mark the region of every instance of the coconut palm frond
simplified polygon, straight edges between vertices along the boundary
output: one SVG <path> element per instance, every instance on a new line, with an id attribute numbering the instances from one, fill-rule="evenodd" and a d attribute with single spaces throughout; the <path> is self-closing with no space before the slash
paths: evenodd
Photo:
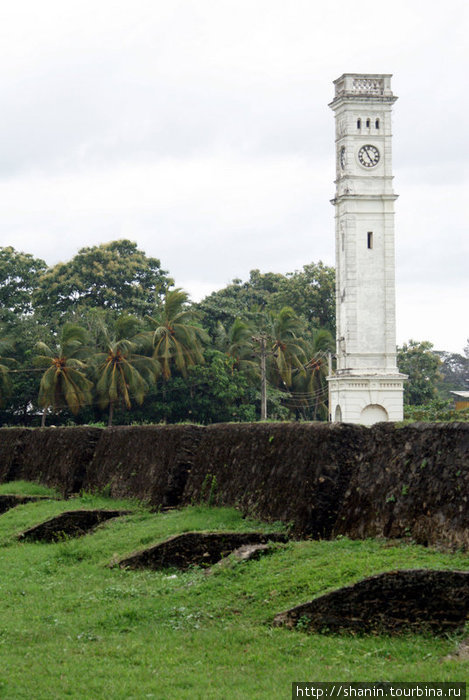
<path id="1" fill-rule="evenodd" d="M 188 367 L 193 366 L 196 362 L 203 363 L 203 345 L 209 340 L 207 332 L 197 325 L 199 315 L 189 307 L 189 296 L 184 290 L 177 288 L 167 292 L 163 302 L 157 307 L 155 316 L 146 318 L 151 330 L 154 349 L 153 356 L 159 363 L 164 380 L 168 380 L 171 376 L 171 369 L 173 364 L 182 375 L 186 376 Z"/>
<path id="2" fill-rule="evenodd" d="M 89 349 L 86 345 L 87 339 L 87 333 L 85 329 L 73 323 L 65 323 L 61 330 L 57 345 L 48 345 L 42 341 L 35 344 L 36 354 L 33 361 L 36 366 L 47 368 L 41 378 L 39 392 L 39 405 L 44 408 L 43 425 L 47 408 L 52 407 L 56 410 L 66 406 L 76 415 L 84 404 L 91 403 L 91 390 L 92 384 L 86 376 L 87 365 L 86 360 L 89 355 Z"/>
<path id="3" fill-rule="evenodd" d="M 109 330 L 107 334 L 108 340 L 107 351 L 97 353 L 94 358 L 97 377 L 96 391 L 98 398 L 98 404 L 102 410 L 109 406 L 109 425 L 112 424 L 114 406 L 120 404 L 130 409 L 134 400 L 137 404 L 142 404 L 149 387 L 156 379 L 164 369 L 158 358 L 142 355 L 137 352 L 142 347 L 146 346 L 150 349 L 153 345 L 150 341 L 149 331 L 142 330 L 139 321 L 132 317 L 124 316 L 118 319 L 113 335 Z"/>

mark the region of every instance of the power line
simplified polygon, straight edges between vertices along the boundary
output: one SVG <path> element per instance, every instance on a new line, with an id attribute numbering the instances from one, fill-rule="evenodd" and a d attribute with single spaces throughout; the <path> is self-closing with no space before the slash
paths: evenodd
<path id="1" fill-rule="evenodd" d="M 32 368 L 30 369 L 21 369 L 9 370 L 9 373 L 20 373 L 39 372 L 43 372 L 45 371 L 44 368 Z"/>

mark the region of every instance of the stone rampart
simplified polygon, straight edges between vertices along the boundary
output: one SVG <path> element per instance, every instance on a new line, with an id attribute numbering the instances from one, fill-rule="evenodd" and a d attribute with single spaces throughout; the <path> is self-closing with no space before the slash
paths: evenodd
<path id="1" fill-rule="evenodd" d="M 294 534 L 318 538 L 342 535 L 357 538 L 381 536 L 391 538 L 410 537 L 419 543 L 450 548 L 469 548 L 469 423 L 396 425 L 387 423 L 367 428 L 355 425 L 308 423 L 255 423 L 249 424 L 217 424 L 207 427 L 188 425 L 118 427 L 105 430 L 91 427 L 30 429 L 0 429 L 0 481 L 27 479 L 58 487 L 66 496 L 80 490 L 105 491 L 116 497 L 136 497 L 158 508 L 194 503 L 236 506 L 245 513 L 268 521 L 279 520 L 289 524 Z"/>

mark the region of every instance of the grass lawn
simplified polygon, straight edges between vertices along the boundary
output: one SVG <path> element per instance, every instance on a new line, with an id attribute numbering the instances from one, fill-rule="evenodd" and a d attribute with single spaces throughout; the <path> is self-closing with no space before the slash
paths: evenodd
<path id="1" fill-rule="evenodd" d="M 221 568 L 208 575 L 198 567 L 185 573 L 172 570 L 160 572 L 113 569 L 106 566 L 112 559 L 177 533 L 193 530 L 281 530 L 281 526 L 252 523 L 233 509 L 194 507 L 166 513 L 152 513 L 137 503 L 86 495 L 66 501 L 43 501 L 19 506 L 0 516 L 0 699 L 99 698 L 119 699 L 228 698 L 291 698 L 291 681 L 465 681 L 469 674 L 469 662 L 443 660 L 456 649 L 458 638 L 409 635 L 400 637 L 312 635 L 270 626 L 274 614 L 320 594 L 375 573 L 398 568 L 469 568 L 469 554 L 446 554 L 404 543 L 347 540 L 291 542 L 260 560 Z M 17 543 L 15 534 L 67 509 L 85 507 L 132 508 L 132 514 L 106 523 L 87 536 L 51 544 Z M 29 487 L 17 483 L 0 487 L 3 493 L 26 493 Z"/>
<path id="2" fill-rule="evenodd" d="M 42 496 L 59 497 L 59 493 L 54 489 L 42 485 L 37 483 L 24 481 L 16 481 L 14 482 L 4 483 L 0 484 L 0 495 L 8 494 L 35 495 Z"/>

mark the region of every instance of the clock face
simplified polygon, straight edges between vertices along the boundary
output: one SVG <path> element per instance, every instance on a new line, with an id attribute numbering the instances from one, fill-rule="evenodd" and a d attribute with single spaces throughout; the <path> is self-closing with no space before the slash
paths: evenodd
<path id="1" fill-rule="evenodd" d="M 346 150 L 344 146 L 342 146 L 340 150 L 339 159 L 340 166 L 343 171 L 345 168 L 345 156 Z"/>
<path id="2" fill-rule="evenodd" d="M 361 147 L 358 153 L 358 159 L 361 165 L 365 167 L 370 168 L 376 166 L 380 158 L 380 154 L 378 150 L 375 146 L 369 144 Z"/>

